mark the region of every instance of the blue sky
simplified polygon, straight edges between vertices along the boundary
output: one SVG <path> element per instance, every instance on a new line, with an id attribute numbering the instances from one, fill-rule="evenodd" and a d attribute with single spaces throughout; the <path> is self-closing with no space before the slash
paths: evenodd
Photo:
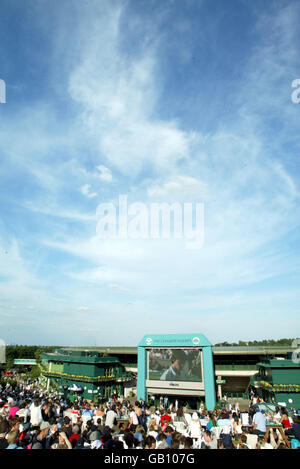
<path id="1" fill-rule="evenodd" d="M 0 78 L 6 82 L 6 103 L 0 105 L 0 335 L 6 343 L 75 345 L 136 345 L 145 333 L 203 333 L 213 342 L 299 336 L 300 227 L 299 180 L 300 105 L 292 101 L 292 81 L 300 77 L 299 59 L 300 47 L 299 33 L 300 5 L 298 1 L 194 0 L 126 0 L 63 0 L 2 0 L 0 4 Z M 96 231 L 98 205 L 105 202 L 116 202 L 123 193 L 130 202 L 204 203 L 205 212 L 205 241 L 201 250 L 187 250 L 181 240 L 136 240 L 98 239 Z"/>

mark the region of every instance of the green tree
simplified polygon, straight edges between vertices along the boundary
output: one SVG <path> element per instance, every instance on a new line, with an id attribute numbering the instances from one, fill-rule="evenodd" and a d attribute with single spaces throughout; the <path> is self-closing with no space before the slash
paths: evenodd
<path id="1" fill-rule="evenodd" d="M 39 366 L 34 366 L 29 373 L 29 375 L 32 379 L 36 379 L 40 377 L 41 374 Z"/>
<path id="2" fill-rule="evenodd" d="M 40 364 L 41 364 L 42 360 L 41 355 L 44 351 L 43 349 L 39 348 L 37 348 L 34 353 L 34 357 L 35 357 L 37 363 Z"/>

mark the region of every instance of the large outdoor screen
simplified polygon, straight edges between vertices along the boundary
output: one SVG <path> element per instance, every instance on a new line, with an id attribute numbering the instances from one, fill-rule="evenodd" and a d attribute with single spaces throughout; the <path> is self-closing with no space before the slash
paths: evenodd
<path id="1" fill-rule="evenodd" d="M 167 381 L 202 382 L 202 353 L 201 349 L 167 348 L 168 349 L 156 348 L 148 349 L 148 380 L 163 381 Z"/>

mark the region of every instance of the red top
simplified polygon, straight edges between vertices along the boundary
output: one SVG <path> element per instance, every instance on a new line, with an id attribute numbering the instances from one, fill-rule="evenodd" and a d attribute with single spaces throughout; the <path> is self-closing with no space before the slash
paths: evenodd
<path id="1" fill-rule="evenodd" d="M 171 420 L 171 416 L 167 414 L 165 414 L 161 416 L 161 425 L 163 425 L 169 421 Z"/>
<path id="2" fill-rule="evenodd" d="M 71 435 L 69 439 L 70 442 L 72 443 L 73 440 L 77 440 L 76 441 L 80 438 L 79 434 L 75 433 Z"/>
<path id="3" fill-rule="evenodd" d="M 282 424 L 284 428 L 291 428 L 291 424 L 288 418 L 287 418 L 283 420 L 282 419 Z"/>

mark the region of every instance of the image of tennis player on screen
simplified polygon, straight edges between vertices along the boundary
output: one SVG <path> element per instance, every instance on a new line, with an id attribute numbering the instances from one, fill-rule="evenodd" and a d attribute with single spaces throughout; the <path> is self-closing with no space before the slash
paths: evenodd
<path id="1" fill-rule="evenodd" d="M 161 375 L 160 380 L 171 381 L 182 381 L 189 380 L 189 374 L 188 358 L 184 351 L 180 350 L 173 350 L 172 355 L 171 362 L 172 360 L 171 366 Z"/>

